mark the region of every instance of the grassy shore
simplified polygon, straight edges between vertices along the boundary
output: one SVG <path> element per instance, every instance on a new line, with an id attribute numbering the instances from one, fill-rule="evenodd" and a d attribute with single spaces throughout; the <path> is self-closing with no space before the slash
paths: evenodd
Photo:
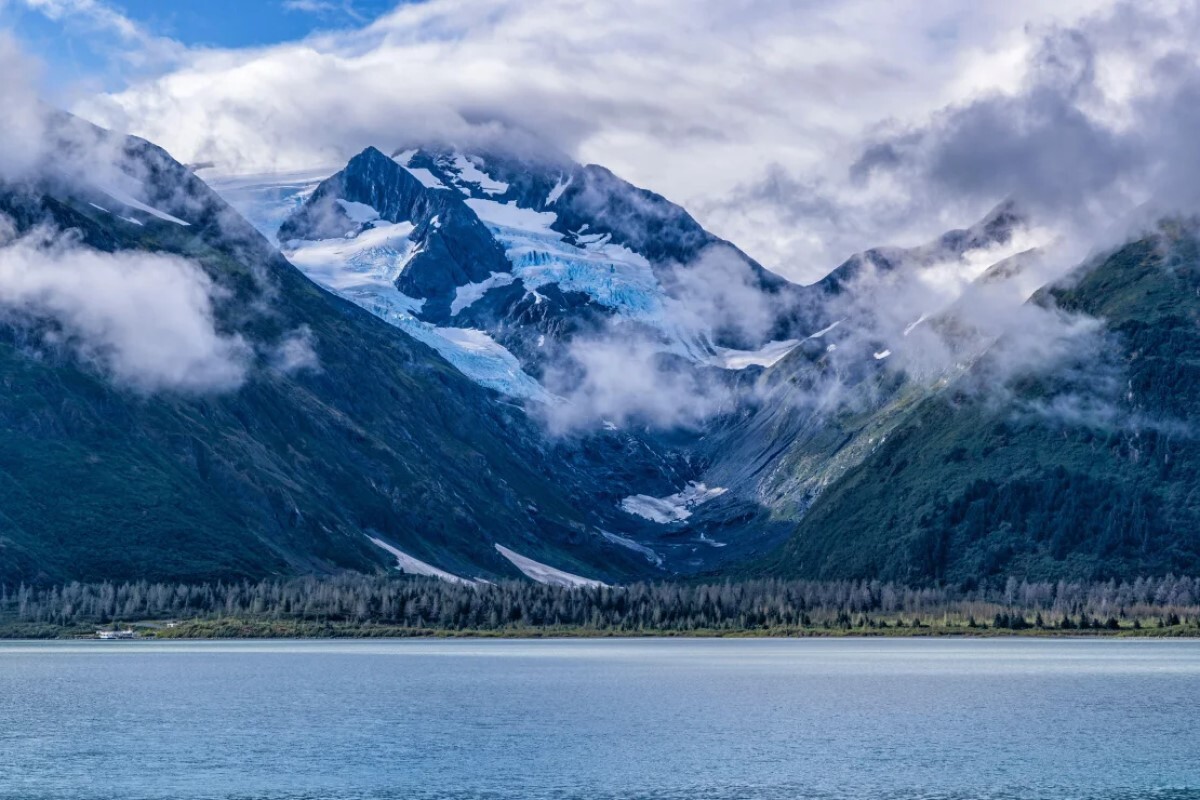
<path id="1" fill-rule="evenodd" d="M 1111 628 L 1068 629 L 1052 627 L 999 628 L 987 625 L 945 624 L 934 623 L 917 626 L 897 624 L 861 626 L 817 626 L 749 629 L 635 630 L 575 628 L 554 626 L 505 628 L 488 630 L 421 628 L 369 623 L 260 620 L 220 618 L 175 622 L 170 628 L 160 622 L 138 622 L 99 626 L 59 626 L 30 623 L 0 623 L 0 639 L 94 639 L 99 628 L 133 630 L 139 638 L 169 640 L 256 639 L 442 638 L 512 639 L 617 638 L 825 638 L 852 637 L 905 638 L 988 638 L 1011 637 L 1036 638 L 1165 638 L 1200 637 L 1200 628 L 1192 624 Z"/>

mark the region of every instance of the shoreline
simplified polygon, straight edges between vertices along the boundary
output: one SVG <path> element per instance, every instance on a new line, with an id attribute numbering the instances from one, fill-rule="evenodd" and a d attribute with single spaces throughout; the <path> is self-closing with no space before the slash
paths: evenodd
<path id="1" fill-rule="evenodd" d="M 257 624 L 224 625 L 217 627 L 200 626 L 200 630 L 184 625 L 167 631 L 133 625 L 135 637 L 117 640 L 100 639 L 92 630 L 42 628 L 38 630 L 0 629 L 0 641 L 159 641 L 238 641 L 371 640 L 503 640 L 720 639 L 972 639 L 1045 639 L 1200 640 L 1200 629 L 1193 626 L 1113 630 L 1027 629 L 1020 630 L 947 627 L 896 628 L 884 630 L 856 629 L 741 630 L 651 631 L 604 631 L 517 629 L 509 631 L 464 630 L 458 631 L 380 627 L 335 627 L 303 630 L 298 627 Z"/>

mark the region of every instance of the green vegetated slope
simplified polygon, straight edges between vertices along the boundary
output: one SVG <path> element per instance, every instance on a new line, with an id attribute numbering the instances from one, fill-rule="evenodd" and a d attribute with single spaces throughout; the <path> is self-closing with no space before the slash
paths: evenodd
<path id="1" fill-rule="evenodd" d="M 1158 235 L 1128 244 L 1081 273 L 1074 285 L 1049 292 L 1062 309 L 1104 319 L 1108 370 L 1090 363 L 1067 364 L 1054 375 L 1017 379 L 1008 395 L 979 390 L 989 373 L 986 359 L 957 383 L 918 404 L 878 448 L 819 497 L 787 543 L 763 565 L 771 573 L 825 578 L 859 577 L 968 584 L 993 576 L 1100 578 L 1144 574 L 1193 573 L 1200 568 L 1200 445 L 1196 425 L 1200 404 L 1200 263 L 1194 234 L 1168 224 Z"/>
<path id="2" fill-rule="evenodd" d="M 0 210 L 23 231 L 46 225 L 74 232 L 82 246 L 107 251 L 131 250 L 178 254 L 200 265 L 219 288 L 215 309 L 219 331 L 239 334 L 255 348 L 245 384 L 232 392 L 140 392 L 115 382 L 62 338 L 52 320 L 23 317 L 10 307 L 0 322 L 0 583 L 138 579 L 221 580 L 354 569 L 379 572 L 395 562 L 364 535 L 378 535 L 417 557 L 466 576 L 520 576 L 493 548 L 495 541 L 561 568 L 600 578 L 645 570 L 644 560 L 608 544 L 588 528 L 588 511 L 570 474 L 562 474 L 523 415 L 469 381 L 422 343 L 310 283 L 200 181 L 159 149 L 131 138 L 122 147 L 147 184 L 147 202 L 193 223 L 187 228 L 117 204 L 112 198 L 54 179 L 0 187 Z M 279 346 L 297 335 L 309 342 L 319 361 L 315 368 L 282 369 Z"/>

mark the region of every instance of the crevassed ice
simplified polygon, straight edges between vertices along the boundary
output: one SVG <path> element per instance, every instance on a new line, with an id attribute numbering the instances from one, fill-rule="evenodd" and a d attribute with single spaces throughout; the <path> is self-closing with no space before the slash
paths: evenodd
<path id="1" fill-rule="evenodd" d="M 624 247 L 607 242 L 607 238 L 587 243 L 582 249 L 564 241 L 562 235 L 550 228 L 558 218 L 553 212 L 540 212 L 490 200 L 466 199 L 466 203 L 493 232 L 505 248 L 515 274 L 531 290 L 556 282 L 562 290 L 584 292 L 597 302 L 614 309 L 623 315 L 663 328 L 664 292 L 646 258 Z"/>
<path id="2" fill-rule="evenodd" d="M 515 356 L 483 332 L 449 328 L 438 328 L 415 318 L 425 301 L 402 294 L 394 284 L 415 253 L 415 245 L 409 237 L 415 227 L 410 222 L 399 223 L 376 223 L 349 238 L 288 242 L 284 252 L 293 263 L 315 281 L 341 295 L 431 347 L 463 374 L 480 385 L 511 397 L 549 403 L 558 399 L 522 370 Z M 366 214 L 360 208 L 355 213 Z"/>

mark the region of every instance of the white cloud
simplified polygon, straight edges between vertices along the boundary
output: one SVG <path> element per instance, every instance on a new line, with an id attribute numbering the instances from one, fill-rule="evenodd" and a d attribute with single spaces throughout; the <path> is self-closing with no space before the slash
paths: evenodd
<path id="1" fill-rule="evenodd" d="M 11 0 L 15 4 L 22 5 L 68 27 L 84 29 L 92 33 L 91 44 L 98 50 L 106 50 L 125 65 L 144 69 L 173 67 L 187 52 L 183 46 L 171 39 L 156 35 L 104 0 Z M 99 37 L 113 37 L 111 42 Z"/>
<path id="2" fill-rule="evenodd" d="M 320 362 L 314 346 L 314 336 L 309 326 L 304 325 L 285 335 L 270 351 L 270 362 L 273 369 L 285 375 L 290 375 L 298 372 L 307 371 L 320 371 Z"/>
<path id="3" fill-rule="evenodd" d="M 0 178 L 12 178 L 19 177 L 33 167 L 41 157 L 44 134 L 44 114 L 38 98 L 35 79 L 37 69 L 22 53 L 12 37 L 0 30 L 0 73 L 7 77 L 0 84 L 0 108 L 4 108 L 4 121 L 0 128 Z M 24 76 L 24 80 L 10 80 L 7 76 Z"/>
<path id="4" fill-rule="evenodd" d="M 328 17 L 342 15 L 359 22 L 365 22 L 365 18 L 357 11 L 350 0 L 341 0 L 337 2 L 333 0 L 283 0 L 282 6 L 285 10 L 305 13 Z"/>
<path id="5" fill-rule="evenodd" d="M 1021 83 L 1038 26 L 1075 19 L 1102 6 L 1091 0 L 1048 5 L 1030 0 L 999 4 L 932 2 L 806 4 L 782 0 L 621 3 L 619 8 L 582 0 L 434 0 L 401 7 L 361 30 L 313 36 L 304 41 L 245 51 L 196 51 L 168 73 L 80 105 L 87 115 L 158 141 L 184 160 L 218 162 L 230 170 L 257 171 L 336 163 L 370 143 L 385 148 L 427 138 L 450 138 L 463 143 L 513 129 L 529 132 L 581 159 L 597 162 L 700 212 L 701 221 L 787 275 L 810 277 L 853 249 L 880 243 L 866 237 L 897 232 L 928 238 L 944 226 L 944 216 L 884 228 L 865 213 L 832 226 L 780 218 L 778 197 L 745 191 L 736 205 L 713 202 L 760 181 L 774 165 L 786 176 L 804 176 L 794 187 L 841 185 L 866 136 L 925 121 L 937 108 Z"/>
<path id="6" fill-rule="evenodd" d="M 53 323 L 43 331 L 47 344 L 68 347 L 86 361 L 94 364 L 118 383 L 143 392 L 163 391 L 201 392 L 234 390 L 244 381 L 252 352 L 241 336 L 221 334 L 215 330 L 213 311 L 213 285 L 202 270 L 182 258 L 143 252 L 104 253 L 79 246 L 69 237 L 42 230 L 15 239 L 9 234 L 0 246 L 0 316 Z"/>

